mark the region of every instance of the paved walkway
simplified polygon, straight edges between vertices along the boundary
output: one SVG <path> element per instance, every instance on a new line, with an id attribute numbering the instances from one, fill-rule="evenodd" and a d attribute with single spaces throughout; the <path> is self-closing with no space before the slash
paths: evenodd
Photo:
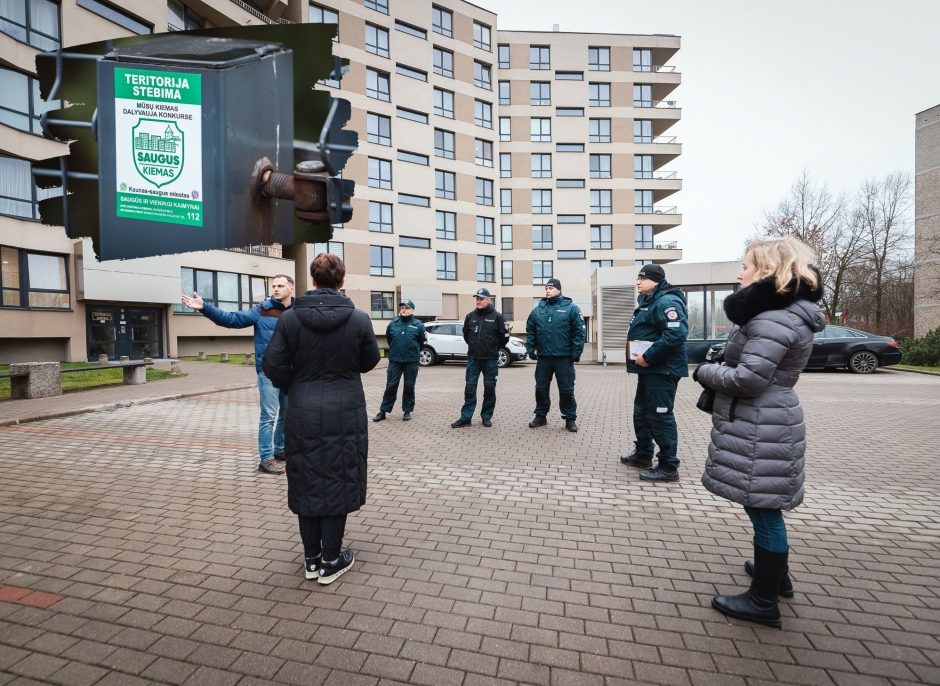
<path id="1" fill-rule="evenodd" d="M 256 472 L 257 398 L 251 369 L 184 362 L 187 379 L 147 384 L 156 394 L 187 396 L 165 402 L 125 406 L 136 388 L 117 387 L 92 398 L 108 410 L 0 427 L 0 684 L 383 684 L 530 684 L 612 686 L 623 684 L 940 684 L 940 466 L 940 378 L 886 371 L 867 377 L 835 373 L 806 373 L 799 387 L 809 419 L 808 501 L 789 516 L 796 598 L 782 603 L 783 631 L 727 620 L 709 607 L 710 596 L 746 586 L 742 563 L 749 556 L 749 524 L 739 508 L 709 495 L 699 484 L 709 420 L 694 408 L 695 385 L 683 381 L 678 402 L 683 480 L 678 484 L 646 484 L 616 462 L 626 440 L 629 391 L 622 368 L 578 367 L 579 434 L 566 433 L 554 405 L 549 426 L 531 431 L 532 364 L 502 370 L 494 428 L 448 429 L 462 403 L 462 367 L 453 363 L 420 371 L 415 421 L 403 424 L 398 408 L 385 423 L 371 425 L 369 503 L 349 520 L 347 543 L 359 553 L 356 567 L 329 588 L 304 581 L 295 519 L 285 508 L 286 479 Z M 376 411 L 385 380 L 381 369 L 365 377 L 369 408 Z M 215 383 L 246 385 L 239 390 L 191 396 Z M 2 402 L 0 419 L 15 418 Z"/>

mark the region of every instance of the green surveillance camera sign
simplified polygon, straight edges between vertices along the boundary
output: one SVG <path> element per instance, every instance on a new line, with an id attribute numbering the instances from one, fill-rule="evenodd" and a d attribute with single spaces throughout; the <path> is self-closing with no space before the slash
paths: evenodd
<path id="1" fill-rule="evenodd" d="M 114 70 L 115 90 L 116 214 L 121 217 L 194 226 L 203 226 L 202 149 L 202 107 L 201 74 L 195 73 L 169 72 L 119 68 Z"/>

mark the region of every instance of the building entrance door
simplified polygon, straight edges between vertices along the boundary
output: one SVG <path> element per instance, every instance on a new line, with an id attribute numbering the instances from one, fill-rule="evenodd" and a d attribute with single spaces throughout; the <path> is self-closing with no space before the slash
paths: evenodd
<path id="1" fill-rule="evenodd" d="M 141 359 L 147 357 L 158 358 L 163 356 L 162 322 L 161 310 L 157 308 L 129 307 L 105 305 L 88 305 L 87 310 L 87 337 L 88 359 L 94 361 L 101 354 L 106 354 L 110 360 L 116 360 L 123 356 L 127 356 L 132 359 Z"/>

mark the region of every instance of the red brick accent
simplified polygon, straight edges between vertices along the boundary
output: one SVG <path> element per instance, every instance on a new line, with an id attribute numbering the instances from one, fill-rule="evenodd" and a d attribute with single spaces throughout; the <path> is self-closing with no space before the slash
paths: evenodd
<path id="1" fill-rule="evenodd" d="M 5 585 L 0 585 L 0 602 L 11 602 L 23 605 L 45 609 L 53 605 L 63 599 L 63 595 L 31 590 L 31 589 Z"/>

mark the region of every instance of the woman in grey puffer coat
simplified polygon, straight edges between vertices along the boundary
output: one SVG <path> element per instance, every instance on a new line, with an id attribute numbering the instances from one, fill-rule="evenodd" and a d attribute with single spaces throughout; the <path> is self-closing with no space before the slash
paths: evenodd
<path id="1" fill-rule="evenodd" d="M 803 502 L 805 427 L 800 401 L 793 389 L 811 354 L 814 333 L 825 328 L 824 316 L 816 303 L 822 298 L 821 276 L 811 264 L 814 256 L 807 246 L 792 238 L 755 242 L 748 247 L 739 281 L 743 287 L 723 301 L 726 313 L 734 325 L 724 350 L 724 364 L 701 364 L 693 376 L 701 385 L 716 390 L 711 441 L 702 482 L 709 491 L 744 506 L 754 526 L 754 563 L 745 566 L 753 578 L 750 590 L 742 595 L 716 597 L 711 604 L 725 615 L 780 628 L 781 623 L 776 594 L 793 597 L 787 571 L 788 543 L 782 511 L 791 509 Z"/>

